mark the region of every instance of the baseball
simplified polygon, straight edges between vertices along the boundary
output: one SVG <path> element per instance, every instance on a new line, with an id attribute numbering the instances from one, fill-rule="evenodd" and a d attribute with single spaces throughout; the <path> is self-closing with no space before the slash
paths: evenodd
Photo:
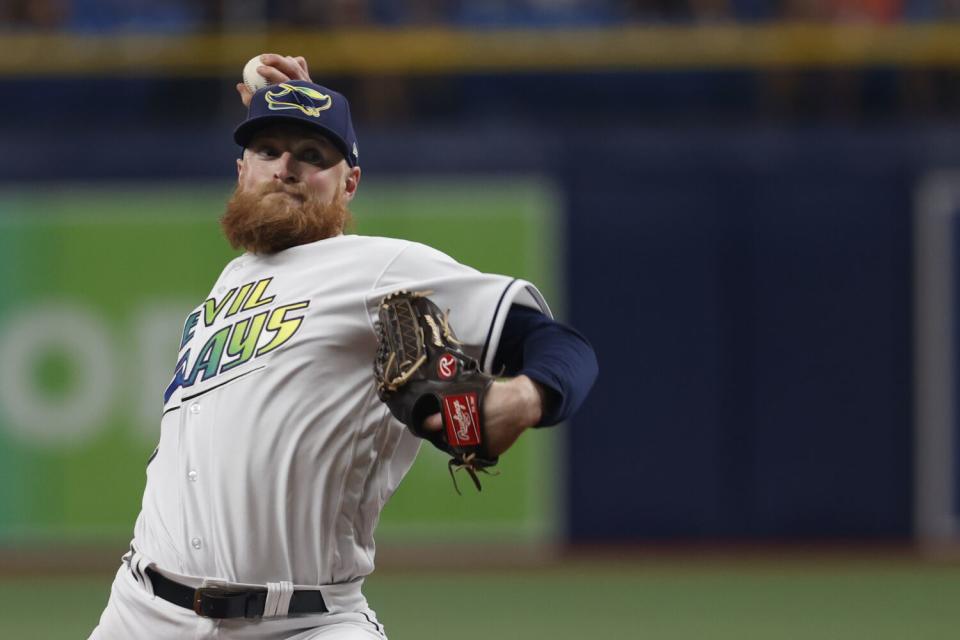
<path id="1" fill-rule="evenodd" d="M 245 66 L 242 74 L 244 83 L 249 90 L 254 93 L 258 90 L 268 85 L 269 81 L 264 77 L 258 73 L 257 68 L 263 64 L 259 55 L 250 59 Z"/>

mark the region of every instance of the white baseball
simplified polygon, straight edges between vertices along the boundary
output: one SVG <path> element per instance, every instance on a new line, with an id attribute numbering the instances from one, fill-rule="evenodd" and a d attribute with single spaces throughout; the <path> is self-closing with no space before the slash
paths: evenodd
<path id="1" fill-rule="evenodd" d="M 245 66 L 242 74 L 244 83 L 251 92 L 255 92 L 260 89 L 270 84 L 268 80 L 257 72 L 257 68 L 263 64 L 259 55 L 250 59 Z"/>

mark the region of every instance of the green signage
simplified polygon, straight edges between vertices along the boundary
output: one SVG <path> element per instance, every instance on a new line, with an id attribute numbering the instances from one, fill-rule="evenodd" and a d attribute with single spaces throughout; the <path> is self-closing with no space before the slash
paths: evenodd
<path id="1" fill-rule="evenodd" d="M 157 441 L 162 393 L 173 372 L 180 329 L 188 312 L 204 297 L 224 264 L 234 255 L 220 234 L 217 222 L 231 185 L 175 185 L 171 187 L 61 187 L 0 192 L 0 480 L 0 538 L 9 541 L 122 541 L 130 536 L 144 485 L 146 460 Z M 537 284 L 558 312 L 558 284 L 553 263 L 559 252 L 555 202 L 548 187 L 538 181 L 487 180 L 364 185 L 353 206 L 357 233 L 408 238 L 429 244 L 478 269 L 526 278 Z M 449 482 L 445 457 L 425 444 L 416 464 L 384 512 L 377 539 L 386 541 L 455 531 L 464 535 L 542 538 L 556 533 L 556 433 L 543 429 L 525 436 L 502 460 L 500 476 L 487 478 L 481 495 L 476 493 L 465 476 L 460 482 L 465 495 L 458 496 Z"/>

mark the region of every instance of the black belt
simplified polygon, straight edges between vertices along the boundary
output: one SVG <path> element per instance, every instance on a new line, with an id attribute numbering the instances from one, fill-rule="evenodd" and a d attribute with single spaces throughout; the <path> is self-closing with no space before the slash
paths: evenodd
<path id="1" fill-rule="evenodd" d="M 171 603 L 193 611 L 201 616 L 211 618 L 258 618 L 263 616 L 267 594 L 267 588 L 226 587 L 217 585 L 212 585 L 195 589 L 169 579 L 151 568 L 147 568 L 146 572 L 152 584 L 154 594 Z M 324 613 L 328 611 L 320 590 L 299 590 L 292 593 L 287 613 Z"/>

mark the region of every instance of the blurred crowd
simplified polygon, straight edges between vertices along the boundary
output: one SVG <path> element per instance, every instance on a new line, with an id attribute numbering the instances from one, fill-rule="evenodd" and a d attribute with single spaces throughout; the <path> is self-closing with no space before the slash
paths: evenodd
<path id="1" fill-rule="evenodd" d="M 147 32 L 172 34 L 209 33 L 277 28 L 447 27 L 476 29 L 497 28 L 601 27 L 615 25 L 699 25 L 802 23 L 825 24 L 911 24 L 960 20 L 960 0 L 283 0 L 0 0 L 0 33 L 14 31 L 96 34 Z M 652 70 L 627 76 L 622 73 L 594 74 L 588 82 L 598 108 L 603 108 L 606 119 L 658 123 L 771 121 L 776 122 L 823 122 L 955 121 L 960 115 L 960 68 L 948 60 L 921 63 L 773 69 L 729 68 L 711 74 L 702 69 Z M 560 84 L 548 73 L 541 83 L 528 73 L 512 84 L 510 72 L 487 82 L 500 82 L 493 88 L 463 74 L 423 77 L 374 72 L 335 80 L 360 97 L 357 116 L 367 122 L 390 123 L 483 117 L 541 122 L 545 113 L 574 122 L 580 117 L 578 105 L 565 110 L 566 96 L 550 93 Z M 130 96 L 164 118 L 175 118 L 183 110 L 145 88 L 149 98 Z"/>
<path id="2" fill-rule="evenodd" d="M 501 27 L 597 26 L 623 24 L 758 22 L 782 21 L 887 23 L 901 21 L 940 21 L 960 18 L 960 0 L 284 0 L 169 0 L 163 3 L 146 0 L 0 0 L 0 22 L 7 28 L 31 28 L 92 32 L 117 30 L 186 31 L 269 25 L 292 27 L 428 26 Z"/>

